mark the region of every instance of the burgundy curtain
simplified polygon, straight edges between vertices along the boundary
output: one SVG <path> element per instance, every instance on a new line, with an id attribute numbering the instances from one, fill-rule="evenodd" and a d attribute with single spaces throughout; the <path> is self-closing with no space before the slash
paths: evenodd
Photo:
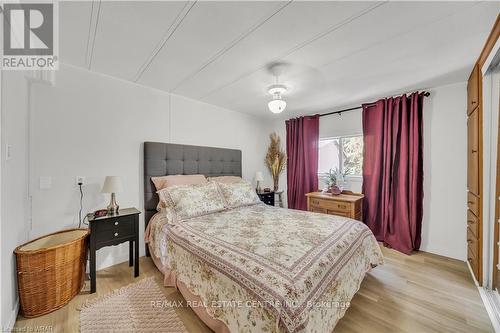
<path id="1" fill-rule="evenodd" d="M 373 232 L 378 241 L 382 241 L 386 245 L 406 254 L 419 249 L 421 241 L 421 228 L 423 209 L 423 94 L 417 92 L 407 96 L 393 97 L 380 100 L 375 103 L 363 105 L 362 117 L 364 140 L 363 178 L 364 208 L 364 216 L 365 222 Z"/>
<path id="2" fill-rule="evenodd" d="M 287 175 L 287 191 L 288 207 L 294 209 L 307 210 L 307 203 L 305 195 L 306 193 L 318 190 L 318 152 L 319 130 L 319 115 L 290 119 L 285 122 L 286 126 Z"/>

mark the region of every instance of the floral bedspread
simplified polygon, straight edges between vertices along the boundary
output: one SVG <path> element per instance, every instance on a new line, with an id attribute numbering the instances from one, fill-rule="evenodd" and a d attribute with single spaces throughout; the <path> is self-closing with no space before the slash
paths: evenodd
<path id="1" fill-rule="evenodd" d="M 152 234 L 162 231 L 163 238 L 156 236 L 153 246 L 162 260 L 192 292 L 200 297 L 211 316 L 224 322 L 232 332 L 331 332 L 339 319 L 343 316 L 367 271 L 384 261 L 379 246 L 370 230 L 363 223 L 342 217 L 285 209 L 258 204 L 229 210 L 173 223 L 158 223 L 159 227 L 153 228 Z"/>

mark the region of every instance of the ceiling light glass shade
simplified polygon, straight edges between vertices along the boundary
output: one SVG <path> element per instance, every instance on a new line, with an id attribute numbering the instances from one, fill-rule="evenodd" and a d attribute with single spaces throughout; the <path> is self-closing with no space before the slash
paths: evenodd
<path id="1" fill-rule="evenodd" d="M 286 102 L 284 100 L 280 99 L 274 99 L 268 103 L 268 107 L 271 112 L 276 113 L 280 113 L 285 110 L 286 106 Z"/>
<path id="2" fill-rule="evenodd" d="M 281 84 L 274 84 L 268 88 L 268 92 L 273 96 L 277 94 L 279 95 L 284 94 L 287 90 L 286 86 L 285 86 Z"/>

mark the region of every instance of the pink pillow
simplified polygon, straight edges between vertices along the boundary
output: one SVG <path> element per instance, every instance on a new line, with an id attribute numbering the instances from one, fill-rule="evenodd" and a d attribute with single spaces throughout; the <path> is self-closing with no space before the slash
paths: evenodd
<path id="1" fill-rule="evenodd" d="M 228 184 L 241 182 L 244 180 L 240 177 L 236 176 L 221 176 L 217 177 L 209 177 L 210 182 L 211 181 L 214 181 L 218 183 L 223 183 Z"/>
<path id="2" fill-rule="evenodd" d="M 157 191 L 159 191 L 165 188 L 177 185 L 191 185 L 204 184 L 208 182 L 204 175 L 198 175 L 173 175 L 157 177 L 150 177 L 155 186 Z"/>

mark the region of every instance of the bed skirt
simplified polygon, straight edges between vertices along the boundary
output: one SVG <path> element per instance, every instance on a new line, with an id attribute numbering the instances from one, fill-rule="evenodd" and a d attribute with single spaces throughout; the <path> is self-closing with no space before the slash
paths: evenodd
<path id="1" fill-rule="evenodd" d="M 201 298 L 190 291 L 185 284 L 177 280 L 176 275 L 162 264 L 160 259 L 154 255 L 154 251 L 150 248 L 151 257 L 155 265 L 160 271 L 164 276 L 164 287 L 173 287 L 177 289 L 182 295 L 187 302 L 191 304 L 202 304 Z M 226 324 L 223 322 L 210 316 L 204 307 L 190 307 L 202 321 L 211 329 L 216 333 L 230 333 L 230 331 Z"/>

